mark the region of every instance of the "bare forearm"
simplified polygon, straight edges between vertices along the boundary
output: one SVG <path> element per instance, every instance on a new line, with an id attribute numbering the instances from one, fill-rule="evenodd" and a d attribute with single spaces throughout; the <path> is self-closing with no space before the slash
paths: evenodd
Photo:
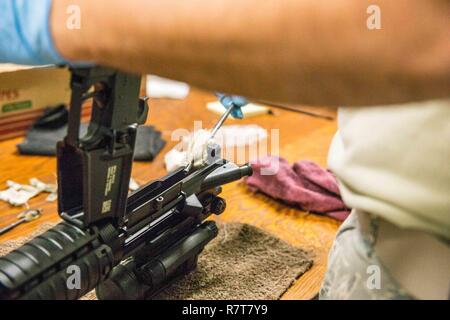
<path id="1" fill-rule="evenodd" d="M 55 0 L 52 17 L 52 29 L 57 47 L 67 59 L 90 60 L 135 72 L 153 73 L 185 81 L 207 88 L 273 101 L 333 105 L 362 105 L 398 102 L 443 97 L 447 96 L 450 85 L 450 26 L 448 20 L 449 1 L 377 0 L 382 12 L 382 30 L 369 31 L 366 26 L 367 8 L 371 2 L 366 0 L 326 1 L 290 0 L 163 0 L 95 0 Z M 71 30 L 64 27 L 67 19 L 66 8 L 68 4 L 79 4 L 81 8 L 81 30 Z"/>

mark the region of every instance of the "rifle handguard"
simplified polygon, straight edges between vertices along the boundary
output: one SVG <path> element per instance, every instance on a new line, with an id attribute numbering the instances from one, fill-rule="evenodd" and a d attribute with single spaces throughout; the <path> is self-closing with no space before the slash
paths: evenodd
<path id="1" fill-rule="evenodd" d="M 97 284 L 104 280 L 112 269 L 115 261 L 112 249 L 101 241 L 100 232 L 95 228 L 83 230 L 66 222 L 62 222 L 46 232 L 5 256 L 0 257 L 0 299 L 44 299 L 67 300 L 77 299 L 91 290 L 93 284 Z M 77 279 L 79 286 L 76 281 L 72 283 L 70 277 L 74 274 L 75 270 L 80 270 L 80 275 Z M 39 284 L 27 282 L 27 279 L 46 279 Z"/>

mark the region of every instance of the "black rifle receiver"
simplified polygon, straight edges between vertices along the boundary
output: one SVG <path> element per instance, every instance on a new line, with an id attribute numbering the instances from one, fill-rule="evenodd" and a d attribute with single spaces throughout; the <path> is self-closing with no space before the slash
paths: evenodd
<path id="1" fill-rule="evenodd" d="M 72 93 L 69 117 L 69 126 L 66 138 L 58 144 L 58 210 L 63 222 L 0 259 L 0 299 L 77 299 L 95 288 L 100 299 L 138 299 L 151 298 L 176 278 L 193 270 L 196 266 L 198 256 L 203 249 L 217 234 L 217 227 L 213 221 L 204 221 L 212 214 L 221 214 L 226 208 L 225 200 L 218 196 L 222 185 L 252 174 L 250 165 L 239 166 L 215 157 L 211 163 L 199 170 L 191 171 L 180 169 L 159 180 L 150 183 L 129 195 L 128 191 L 137 127 L 145 122 L 148 110 L 147 99 L 139 99 L 140 76 L 123 73 L 112 69 L 100 67 L 85 68 L 71 68 L 71 85 Z M 79 138 L 79 130 L 82 104 L 88 99 L 93 99 L 93 107 L 88 132 L 85 137 Z"/>

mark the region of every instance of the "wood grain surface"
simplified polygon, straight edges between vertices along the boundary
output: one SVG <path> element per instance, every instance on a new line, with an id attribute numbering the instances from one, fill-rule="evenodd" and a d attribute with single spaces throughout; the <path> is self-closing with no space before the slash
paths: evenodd
<path id="1" fill-rule="evenodd" d="M 311 251 L 314 257 L 314 265 L 308 272 L 298 279 L 284 295 L 283 299 L 311 299 L 318 293 L 326 267 L 327 255 L 340 222 L 329 218 L 307 213 L 280 203 L 261 194 L 251 192 L 241 181 L 225 186 L 222 195 L 227 201 L 227 211 L 218 218 L 224 221 L 238 221 L 251 224 L 263 229 L 294 245 L 300 246 Z M 314 161 L 322 166 L 326 166 L 326 158 L 330 142 L 336 130 L 336 122 L 282 110 L 273 109 L 273 114 L 242 120 L 228 120 L 226 124 L 257 124 L 269 131 L 270 137 L 272 129 L 279 130 L 279 154 L 290 162 L 306 159 Z M 186 100 L 180 101 L 162 99 L 150 101 L 150 112 L 147 124 L 155 125 L 162 133 L 164 138 L 168 143 L 160 155 L 152 162 L 134 162 L 132 176 L 138 183 L 142 184 L 166 174 L 163 155 L 179 142 L 170 140 L 173 130 L 183 128 L 191 131 L 194 127 L 194 121 L 202 121 L 203 128 L 212 128 L 219 116 L 206 110 L 206 103 L 215 100 L 214 96 L 194 88 Z M 17 153 L 16 146 L 23 138 L 17 138 L 0 142 L 0 189 L 4 189 L 6 180 L 12 180 L 21 183 L 27 183 L 32 176 L 53 184 L 56 180 L 56 159 L 51 157 L 29 156 L 21 156 Z M 56 204 L 44 201 L 47 195 L 43 194 L 29 201 L 30 208 L 43 208 L 43 215 L 39 220 L 19 226 L 14 230 L 0 237 L 0 242 L 28 235 L 42 223 L 59 221 Z M 16 215 L 25 208 L 14 208 L 0 201 L 0 228 L 18 219 Z M 269 137 L 267 153 L 277 151 Z M 249 161 L 248 154 L 237 162 Z M 328 114 L 331 110 L 325 110 Z"/>

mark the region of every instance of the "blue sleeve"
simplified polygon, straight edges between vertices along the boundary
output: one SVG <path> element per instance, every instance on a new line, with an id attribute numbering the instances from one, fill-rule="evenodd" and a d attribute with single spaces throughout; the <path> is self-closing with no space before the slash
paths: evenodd
<path id="1" fill-rule="evenodd" d="M 61 64 L 66 62 L 56 49 L 50 32 L 49 19 L 52 4 L 52 0 L 0 0 L 0 63 L 11 63 L 33 65 Z"/>

